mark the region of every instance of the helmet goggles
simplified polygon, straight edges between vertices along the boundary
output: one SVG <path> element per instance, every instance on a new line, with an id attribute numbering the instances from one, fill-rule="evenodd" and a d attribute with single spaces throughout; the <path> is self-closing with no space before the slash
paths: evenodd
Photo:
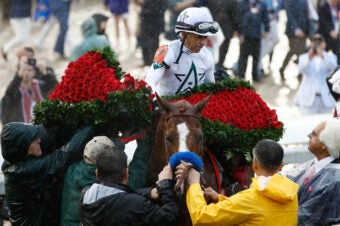
<path id="1" fill-rule="evenodd" d="M 219 27 L 218 23 L 213 21 L 214 22 L 199 22 L 193 25 L 189 25 L 185 23 L 181 22 L 176 22 L 176 28 L 177 28 L 179 32 L 180 30 L 190 32 L 195 33 L 199 35 L 209 35 L 218 33 Z"/>
<path id="2" fill-rule="evenodd" d="M 201 23 L 197 23 L 191 28 L 192 30 L 202 34 L 204 34 L 208 32 L 210 32 L 214 34 L 218 32 L 219 28 L 219 26 L 217 22 L 199 22 Z"/>

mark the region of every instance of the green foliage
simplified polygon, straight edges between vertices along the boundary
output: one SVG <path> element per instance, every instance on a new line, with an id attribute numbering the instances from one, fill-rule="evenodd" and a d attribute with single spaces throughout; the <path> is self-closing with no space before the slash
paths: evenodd
<path id="1" fill-rule="evenodd" d="M 123 91 L 115 92 L 108 94 L 108 101 L 105 103 L 99 100 L 91 101 L 83 101 L 75 103 L 68 103 L 57 100 L 53 100 L 45 99 L 34 107 L 34 116 L 33 123 L 38 124 L 43 124 L 47 127 L 59 127 L 74 131 L 82 125 L 88 123 L 92 124 L 99 128 L 104 128 L 111 131 L 110 132 L 113 136 L 117 137 L 119 132 L 132 128 L 143 129 L 149 128 L 152 123 L 152 112 L 147 108 L 150 106 L 149 97 L 149 93 L 133 92 L 125 90 Z"/>

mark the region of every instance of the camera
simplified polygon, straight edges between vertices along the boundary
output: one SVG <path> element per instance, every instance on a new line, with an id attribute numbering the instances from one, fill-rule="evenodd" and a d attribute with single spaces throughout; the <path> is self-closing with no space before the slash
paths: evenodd
<path id="1" fill-rule="evenodd" d="M 36 59 L 32 58 L 30 59 L 28 59 L 28 64 L 35 67 L 36 65 Z"/>

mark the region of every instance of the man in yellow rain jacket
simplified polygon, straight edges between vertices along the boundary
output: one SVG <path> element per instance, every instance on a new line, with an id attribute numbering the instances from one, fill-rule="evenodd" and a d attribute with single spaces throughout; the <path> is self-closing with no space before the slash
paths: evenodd
<path id="1" fill-rule="evenodd" d="M 193 225 L 239 225 L 284 226 L 297 225 L 298 201 L 297 193 L 298 189 L 298 185 L 287 178 L 277 173 L 282 168 L 283 149 L 277 142 L 267 139 L 265 139 L 258 142 L 253 150 L 253 169 L 257 176 L 253 180 L 253 182 L 249 189 L 240 192 L 230 197 L 226 197 L 218 194 L 212 189 L 207 187 L 203 192 L 199 184 L 201 174 L 192 168 L 188 171 L 187 182 L 190 185 L 186 195 L 186 202 Z M 177 178 L 181 177 L 185 169 L 190 164 L 183 162 L 177 167 L 176 174 Z"/>

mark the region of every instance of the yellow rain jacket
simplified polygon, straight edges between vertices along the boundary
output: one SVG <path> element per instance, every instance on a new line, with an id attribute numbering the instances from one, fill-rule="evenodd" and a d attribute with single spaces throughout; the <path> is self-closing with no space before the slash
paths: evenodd
<path id="1" fill-rule="evenodd" d="M 230 197 L 227 197 L 220 195 L 218 204 L 212 203 L 208 205 L 205 200 L 199 184 L 195 184 L 191 185 L 186 194 L 186 201 L 193 225 L 210 225 L 214 226 L 221 225 L 241 225 L 278 226 L 288 226 L 297 225 L 298 201 L 297 193 L 298 191 L 298 184 L 283 176 L 278 174 L 274 174 L 265 187 L 261 189 L 257 178 L 253 178 L 253 182 L 249 189 L 240 192 Z"/>

